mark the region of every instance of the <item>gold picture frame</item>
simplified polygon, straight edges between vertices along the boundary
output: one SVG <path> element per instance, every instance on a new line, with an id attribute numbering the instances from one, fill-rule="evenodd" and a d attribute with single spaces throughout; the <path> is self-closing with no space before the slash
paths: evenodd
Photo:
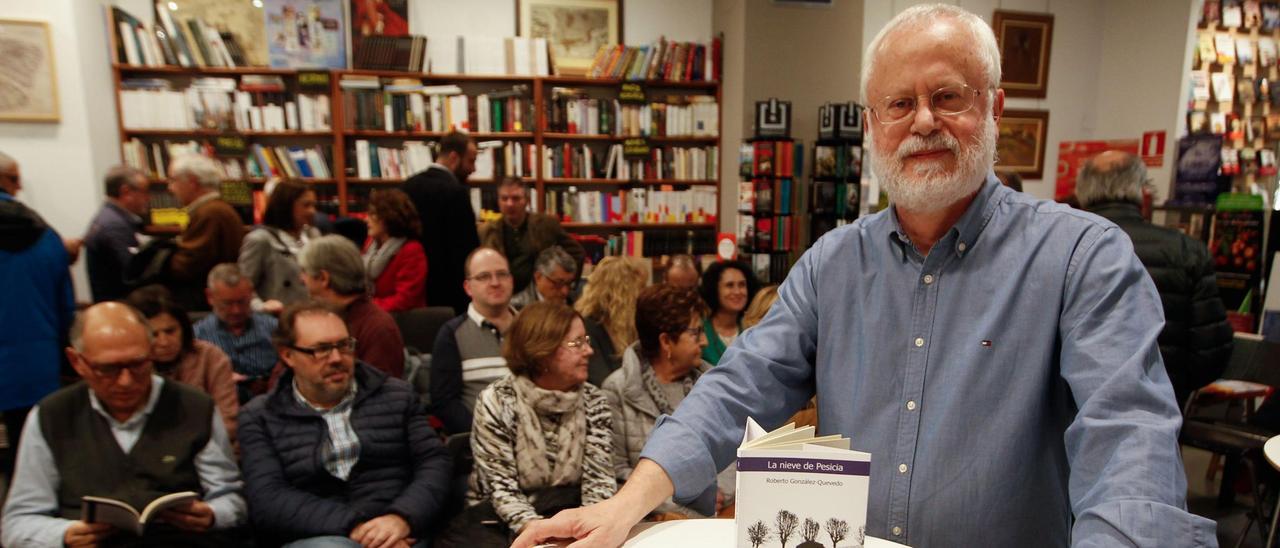
<path id="1" fill-rule="evenodd" d="M 553 70 L 558 75 L 585 75 L 590 68 L 597 51 L 601 45 L 623 44 L 623 0 L 516 0 L 517 18 L 517 36 L 529 38 L 546 38 Z"/>
<path id="2" fill-rule="evenodd" d="M 1000 85 L 1008 97 L 1046 98 L 1052 45 L 1053 15 L 996 10 L 992 22 L 1001 53 L 1002 76 Z"/>
<path id="3" fill-rule="evenodd" d="M 1005 109 L 999 120 L 996 170 L 1014 171 L 1026 179 L 1037 180 L 1043 178 L 1049 112 L 1042 110 L 1025 110 Z"/>
<path id="4" fill-rule="evenodd" d="M 0 121 L 25 122 L 60 122 L 55 62 L 48 23 L 43 21 L 8 19 L 0 19 Z"/>

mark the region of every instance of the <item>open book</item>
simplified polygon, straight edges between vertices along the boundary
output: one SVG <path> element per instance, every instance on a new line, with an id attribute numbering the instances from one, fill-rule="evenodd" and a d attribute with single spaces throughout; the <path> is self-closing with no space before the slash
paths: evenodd
<path id="1" fill-rule="evenodd" d="M 154 500 L 139 512 L 129 504 L 122 501 L 108 498 L 89 496 L 82 497 L 82 520 L 87 523 L 107 523 L 123 531 L 130 531 L 140 536 L 143 535 L 146 525 L 160 512 L 166 509 L 180 506 L 200 498 L 196 492 L 186 491 L 162 496 Z"/>
<path id="2" fill-rule="evenodd" d="M 738 450 L 735 526 L 737 548 L 747 548 L 780 545 L 851 547 L 862 547 L 864 542 L 871 457 L 869 453 L 850 450 L 850 440 L 839 435 L 817 436 L 812 426 L 798 428 L 792 423 L 767 433 L 754 419 L 748 418 L 743 441 Z"/>

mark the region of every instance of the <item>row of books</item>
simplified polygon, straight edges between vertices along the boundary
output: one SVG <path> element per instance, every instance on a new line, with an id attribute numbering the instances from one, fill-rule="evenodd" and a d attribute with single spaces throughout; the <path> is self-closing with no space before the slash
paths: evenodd
<path id="1" fill-rule="evenodd" d="M 543 173 L 545 177 L 621 180 L 655 179 L 697 181 L 717 180 L 719 171 L 718 147 L 697 148 L 661 147 L 651 149 L 646 156 L 630 156 L 624 153 L 624 144 L 616 144 L 609 146 L 603 158 L 589 145 L 564 143 L 558 146 L 545 146 L 543 154 Z"/>
<path id="2" fill-rule="evenodd" d="M 738 239 L 740 248 L 749 253 L 764 253 L 790 251 L 796 236 L 795 230 L 796 224 L 793 216 L 761 216 L 741 215 L 739 219 L 739 228 Z"/>
<path id="3" fill-rule="evenodd" d="M 744 177 L 792 177 L 801 172 L 796 159 L 804 157 L 796 152 L 802 146 L 790 140 L 761 140 L 743 144 L 740 149 L 740 174 Z"/>
<path id="4" fill-rule="evenodd" d="M 230 32 L 223 32 L 197 17 L 181 18 L 174 12 L 162 8 L 156 9 L 157 21 L 156 25 L 148 25 L 120 7 L 108 7 L 108 17 L 112 24 L 116 45 L 115 59 L 122 64 L 151 66 L 172 65 L 187 67 L 229 67 L 242 66 L 246 64 L 243 50 Z"/>
<path id="5" fill-rule="evenodd" d="M 793 179 L 762 178 L 749 181 L 743 181 L 739 183 L 738 202 L 738 209 L 740 213 L 757 216 L 785 216 L 793 214 Z"/>
<path id="6" fill-rule="evenodd" d="M 717 207 L 715 189 L 708 187 L 694 187 L 688 190 L 667 190 L 655 187 L 612 191 L 579 191 L 573 186 L 564 191 L 546 190 L 546 213 L 557 216 L 565 222 L 590 223 L 715 223 Z"/>
<path id="7" fill-rule="evenodd" d="M 531 102 L 527 96 L 529 88 L 525 85 L 469 97 L 457 85 L 425 86 L 419 81 L 410 79 L 397 79 L 383 85 L 377 77 L 354 76 L 342 79 L 345 120 L 348 127 L 365 130 L 445 132 L 452 129 L 482 132 L 528 132 L 532 126 Z"/>
<path id="8" fill-rule="evenodd" d="M 862 175 L 862 147 L 858 145 L 825 145 L 819 144 L 814 146 L 814 156 L 813 177 L 823 179 L 860 180 Z"/>
<path id="9" fill-rule="evenodd" d="M 677 136 L 716 137 L 719 130 L 719 105 L 713 95 L 697 95 L 667 98 L 665 102 L 653 102 L 646 104 L 625 104 L 616 99 L 590 97 L 583 90 L 576 88 L 553 88 L 547 107 L 546 124 L 549 131 L 584 135 L 645 136 Z"/>
<path id="10" fill-rule="evenodd" d="M 1256 64 L 1263 68 L 1274 66 L 1277 61 L 1277 42 L 1273 37 L 1262 36 L 1256 39 L 1247 35 L 1235 36 L 1225 33 L 1213 33 L 1203 32 L 1198 35 L 1198 46 L 1196 50 L 1200 64 L 1217 63 L 1224 66 L 1238 65 L 1248 67 Z"/>
<path id="11" fill-rule="evenodd" d="M 648 45 L 634 46 L 607 44 L 599 46 L 588 73 L 588 77 L 634 80 L 698 81 L 716 81 L 720 80 L 721 60 L 721 38 L 718 37 L 706 43 L 668 41 L 663 37 Z"/>
<path id="12" fill-rule="evenodd" d="M 753 253 L 746 257 L 749 261 L 753 272 L 758 280 L 763 284 L 780 284 L 786 277 L 791 265 L 791 260 L 789 252 L 774 252 L 770 253 Z"/>
<path id="13" fill-rule="evenodd" d="M 626 230 L 609 236 L 603 247 L 603 256 L 654 257 L 679 254 L 700 255 L 715 255 L 716 234 L 713 230 L 651 229 L 649 230 Z"/>
<path id="14" fill-rule="evenodd" d="M 121 143 L 122 155 L 125 164 L 141 171 L 154 178 L 167 178 L 168 167 L 176 157 L 189 154 L 199 154 L 215 159 L 221 170 L 224 178 L 230 180 L 245 178 L 246 170 L 242 159 L 216 157 L 212 144 L 207 141 L 160 141 L 145 143 L 136 137 Z"/>
<path id="15" fill-rule="evenodd" d="M 1261 2 L 1257 0 L 1207 0 L 1203 3 L 1201 19 L 1198 24 L 1203 27 L 1250 28 L 1260 28 L 1265 31 L 1275 30 L 1280 27 L 1280 4 L 1271 1 Z"/>
<path id="16" fill-rule="evenodd" d="M 833 216 L 841 219 L 857 217 L 858 212 L 858 203 L 860 192 L 860 182 L 849 182 L 815 181 L 812 187 L 810 213 L 816 216 Z"/>
<path id="17" fill-rule="evenodd" d="M 545 38 L 465 36 L 431 38 L 427 51 L 427 65 L 422 67 L 422 71 L 437 74 L 536 76 L 549 76 L 551 72 L 549 59 L 548 44 Z"/>
<path id="18" fill-rule="evenodd" d="M 278 77 L 262 77 L 276 81 L 267 85 L 256 84 L 253 76 L 247 76 L 239 85 L 234 78 L 196 78 L 184 90 L 173 90 L 171 81 L 163 79 L 130 79 L 122 82 L 120 92 L 122 125 L 127 129 L 198 130 L 305 131 L 329 131 L 331 127 L 331 110 L 329 96 L 322 94 L 288 94 Z"/>
<path id="19" fill-rule="evenodd" d="M 327 147 L 319 145 L 309 147 L 293 146 L 265 146 L 258 144 L 252 144 L 245 164 L 249 176 L 262 178 L 281 177 L 292 179 L 332 179 L 331 162 L 331 154 Z"/>

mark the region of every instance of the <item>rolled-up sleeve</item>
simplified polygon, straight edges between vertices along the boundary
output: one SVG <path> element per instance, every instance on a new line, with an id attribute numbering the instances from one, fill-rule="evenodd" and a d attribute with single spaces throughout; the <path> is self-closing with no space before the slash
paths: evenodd
<path id="1" fill-rule="evenodd" d="M 229 438 L 223 421 L 219 412 L 215 408 L 212 419 L 212 434 L 208 443 L 195 457 L 195 464 L 204 493 L 204 501 L 209 504 L 215 515 L 214 529 L 225 529 L 239 526 L 244 523 L 247 514 L 246 505 L 241 492 L 243 487 L 239 470 L 233 459 Z"/>
<path id="2" fill-rule="evenodd" d="M 60 480 L 50 447 L 44 439 L 38 418 L 39 410 L 38 405 L 28 414 L 20 441 L 14 476 L 4 511 L 0 542 L 5 546 L 31 548 L 56 548 L 62 546 L 65 532 L 75 521 L 58 517 L 57 490 Z"/>
<path id="3" fill-rule="evenodd" d="M 1069 491 L 1075 522 L 1072 532 L 1072 546 L 1202 546 L 1216 544 L 1215 523 L 1185 511 L 1186 480 L 1177 440 L 1182 419 L 1156 342 L 1164 321 L 1158 293 L 1135 255 L 1128 239 L 1115 227 L 1101 227 L 1082 238 L 1069 267 L 1060 324 L 1062 376 L 1070 387 L 1079 411 L 1064 436 L 1070 470 Z"/>

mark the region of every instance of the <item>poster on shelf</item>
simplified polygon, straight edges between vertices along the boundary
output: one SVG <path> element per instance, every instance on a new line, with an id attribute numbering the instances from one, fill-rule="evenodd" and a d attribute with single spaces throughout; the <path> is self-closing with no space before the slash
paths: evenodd
<path id="1" fill-rule="evenodd" d="M 1203 134 L 1195 134 L 1179 138 L 1173 191 L 1169 203 L 1181 205 L 1211 205 L 1222 189 L 1220 173 L 1223 165 L 1221 152 L 1223 145 L 1223 135 Z"/>
<path id="2" fill-rule="evenodd" d="M 358 55 L 363 37 L 378 35 L 385 36 L 405 36 L 409 34 L 409 0 L 350 0 L 350 43 L 348 60 L 362 58 Z"/>
<path id="3" fill-rule="evenodd" d="M 341 69 L 346 67 L 346 53 L 343 8 L 342 0 L 263 0 L 263 10 L 271 66 L 277 68 L 324 68 Z"/>
<path id="4" fill-rule="evenodd" d="M 1220 294 L 1225 308 L 1229 311 L 1239 310 L 1243 304 L 1258 288 L 1265 256 L 1263 250 L 1264 202 L 1262 196 L 1246 194 L 1224 194 L 1218 195 L 1213 221 L 1212 233 L 1208 248 L 1212 258 Z M 1242 310 L 1243 315 L 1251 317 L 1252 310 Z M 1247 329 L 1236 329 L 1252 332 L 1252 318 Z M 1257 295 L 1252 295 L 1254 303 L 1261 298 Z"/>
<path id="5" fill-rule="evenodd" d="M 1135 155 L 1139 155 L 1139 141 L 1135 139 L 1122 139 L 1118 140 L 1064 141 L 1059 144 L 1059 153 L 1054 198 L 1060 201 L 1074 195 L 1077 176 L 1084 163 L 1097 154 L 1110 150 L 1127 152 Z"/>

